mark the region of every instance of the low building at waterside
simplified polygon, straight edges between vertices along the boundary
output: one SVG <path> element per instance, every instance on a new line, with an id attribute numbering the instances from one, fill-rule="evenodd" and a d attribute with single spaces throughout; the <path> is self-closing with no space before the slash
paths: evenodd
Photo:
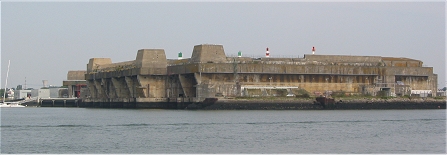
<path id="1" fill-rule="evenodd" d="M 194 46 L 191 58 L 181 59 L 166 59 L 166 52 L 162 49 L 144 49 L 138 50 L 135 60 L 113 63 L 110 58 L 91 58 L 88 63 L 85 78 L 89 94 L 83 100 L 86 104 L 105 103 L 117 103 L 128 102 L 137 103 L 136 107 L 153 107 L 165 103 L 185 103 L 202 102 L 207 98 L 216 98 L 223 97 L 227 98 L 243 96 L 247 97 L 270 96 L 292 96 L 305 94 L 311 96 L 328 96 L 332 94 L 384 96 L 409 95 L 415 90 L 426 93 L 430 92 L 430 96 L 437 96 L 437 74 L 433 73 L 433 67 L 422 67 L 423 61 L 406 58 L 385 57 L 377 56 L 317 55 L 305 54 L 303 58 L 280 58 L 264 57 L 260 58 L 240 57 L 227 57 L 222 45 L 204 44 Z"/>
<path id="2" fill-rule="evenodd" d="M 437 96 L 447 96 L 447 95 L 446 91 L 442 89 L 438 89 L 436 97 Z"/>
<path id="3" fill-rule="evenodd" d="M 14 90 L 14 99 L 25 99 L 30 97 L 31 95 L 31 90 Z"/>
<path id="4" fill-rule="evenodd" d="M 45 98 L 68 98 L 68 90 L 67 88 L 55 87 L 46 87 L 44 88 L 28 90 L 20 90 L 20 92 L 30 98 L 40 98 L 38 99 Z"/>
<path id="5" fill-rule="evenodd" d="M 86 71 L 84 70 L 80 70 L 76 71 L 68 71 L 67 76 L 67 80 L 64 80 L 63 82 L 63 86 L 65 86 L 68 88 L 68 92 L 67 97 L 70 98 L 81 98 L 81 90 L 87 88 L 85 77 Z M 85 95 L 84 97 L 86 97 Z"/>
<path id="6" fill-rule="evenodd" d="M 44 89 L 40 88 L 42 89 L 35 89 L 31 90 L 31 97 L 42 98 L 50 98 L 50 89 Z"/>
<path id="7" fill-rule="evenodd" d="M 49 89 L 48 87 L 50 94 L 49 98 L 68 98 L 68 88 L 54 87 L 50 87 Z"/>

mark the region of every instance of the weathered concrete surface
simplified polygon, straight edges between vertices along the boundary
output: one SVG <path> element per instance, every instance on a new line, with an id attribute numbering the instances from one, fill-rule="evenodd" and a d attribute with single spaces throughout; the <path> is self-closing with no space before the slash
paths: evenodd
<path id="1" fill-rule="evenodd" d="M 224 51 L 223 46 L 207 44 L 202 44 L 204 45 L 196 46 L 194 47 L 192 55 L 190 61 L 192 63 L 221 63 L 226 62 L 226 56 Z"/>
<path id="2" fill-rule="evenodd" d="M 244 96 L 248 97 L 286 96 L 288 92 L 297 95 L 305 92 L 310 96 L 319 96 L 329 92 L 339 93 L 349 95 L 368 95 L 375 96 L 384 92 L 389 96 L 400 95 L 409 95 L 410 90 L 431 90 L 436 96 L 437 75 L 433 73 L 433 67 L 423 67 L 421 61 L 407 58 L 398 58 L 375 56 L 320 55 L 306 55 L 302 58 L 264 58 L 230 57 L 226 56 L 222 45 L 203 44 L 194 46 L 191 58 L 176 60 L 167 60 L 164 49 L 144 49 L 138 50 L 135 60 L 114 63 L 108 58 L 91 58 L 88 63 L 85 78 L 89 92 L 84 99 L 86 103 L 92 103 L 92 107 L 115 107 L 106 103 L 117 104 L 116 107 L 140 107 L 145 108 L 166 107 L 163 103 L 170 104 L 201 102 L 207 98 Z M 315 106 L 295 106 L 291 103 L 283 106 L 290 109 L 302 108 L 319 109 Z M 119 105 L 120 100 L 131 100 L 137 103 L 127 102 L 123 105 Z M 263 107 L 278 107 L 268 102 L 269 106 Z M 182 98 L 179 100 L 170 100 L 170 98 Z M 404 85 L 396 86 L 401 81 Z"/>
<path id="3" fill-rule="evenodd" d="M 85 77 L 84 79 L 86 72 L 85 70 L 80 70 L 78 71 L 69 71 L 67 74 L 67 80 L 85 80 Z"/>

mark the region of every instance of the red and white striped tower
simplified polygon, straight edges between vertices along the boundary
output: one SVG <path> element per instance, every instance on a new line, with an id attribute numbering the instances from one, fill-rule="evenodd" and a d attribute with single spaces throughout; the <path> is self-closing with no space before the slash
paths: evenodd
<path id="1" fill-rule="evenodd" d="M 313 47 L 312 50 L 312 54 L 316 53 L 315 52 L 315 47 Z"/>
<path id="2" fill-rule="evenodd" d="M 269 57 L 270 53 L 269 55 L 269 50 L 267 46 L 266 51 L 266 57 Z"/>

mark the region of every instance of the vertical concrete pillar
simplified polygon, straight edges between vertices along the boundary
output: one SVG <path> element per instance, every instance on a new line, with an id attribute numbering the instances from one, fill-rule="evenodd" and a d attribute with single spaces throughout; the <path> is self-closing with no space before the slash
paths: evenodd
<path id="1" fill-rule="evenodd" d="M 174 75 L 176 76 L 169 76 L 166 81 L 167 92 L 167 96 L 169 97 L 173 97 L 178 98 L 179 96 L 179 94 L 183 94 L 183 93 L 180 82 L 179 83 L 178 75 Z"/>
<path id="2" fill-rule="evenodd" d="M 428 77 L 429 88 L 428 89 L 432 90 L 432 94 L 434 97 L 437 96 L 437 87 L 438 79 L 437 81 L 438 77 L 437 74 L 434 74 Z"/>
<path id="3" fill-rule="evenodd" d="M 90 97 L 93 98 L 98 98 L 97 91 L 94 80 L 88 80 L 87 82 L 87 86 L 89 90 L 90 94 Z"/>
<path id="4" fill-rule="evenodd" d="M 99 80 L 95 80 L 94 82 L 97 92 L 97 98 L 105 98 L 105 95 L 104 90 L 101 83 L 102 80 L 101 79 Z"/>
<path id="5" fill-rule="evenodd" d="M 202 75 L 200 71 L 199 73 L 194 73 L 194 77 L 197 81 L 196 90 L 196 97 L 197 101 L 201 101 L 205 99 L 208 95 L 207 91 L 203 91 L 208 89 L 203 87 L 206 85 L 201 84 L 202 79 Z"/>
<path id="6" fill-rule="evenodd" d="M 179 78 L 181 85 L 181 87 L 183 91 L 184 92 L 186 97 L 194 97 L 195 95 L 195 91 L 193 87 L 194 87 L 192 81 L 194 79 L 190 79 L 188 78 L 193 78 L 195 77 L 191 77 L 186 75 L 179 74 Z"/>
<path id="7" fill-rule="evenodd" d="M 103 96 L 106 98 L 110 98 L 110 94 L 109 96 L 110 93 L 109 86 L 106 79 L 102 78 L 101 79 L 101 87 L 103 92 Z"/>
<path id="8" fill-rule="evenodd" d="M 111 80 L 114 86 L 116 95 L 119 98 L 128 98 L 129 96 L 129 90 L 130 89 L 126 88 L 126 83 L 124 79 L 122 78 L 111 78 Z"/>
<path id="9" fill-rule="evenodd" d="M 253 82 L 260 82 L 260 75 L 258 74 L 253 74 Z"/>
<path id="10" fill-rule="evenodd" d="M 74 96 L 73 86 L 74 88 L 75 86 L 76 85 L 72 85 L 68 86 L 68 96 L 69 98 L 73 98 Z"/>
<path id="11" fill-rule="evenodd" d="M 393 74 L 394 75 L 390 75 L 384 76 L 384 80 L 386 84 L 387 82 L 387 87 L 390 87 L 390 93 L 392 93 L 388 95 L 395 95 L 395 83 L 394 85 L 395 81 L 395 75 Z M 410 87 L 411 87 L 415 88 L 414 87 L 410 85 Z"/>
<path id="12" fill-rule="evenodd" d="M 153 91 L 148 90 L 153 88 L 156 87 L 154 83 L 151 81 L 153 81 L 152 78 L 154 77 L 150 76 L 145 76 L 139 75 L 137 77 L 139 84 L 140 82 L 141 89 L 140 87 L 141 91 L 138 95 L 144 98 L 154 97 Z M 153 94 L 148 94 L 151 93 Z"/>
<path id="13" fill-rule="evenodd" d="M 106 80 L 106 84 L 108 92 L 109 98 L 118 98 L 118 96 L 117 89 L 115 83 L 111 80 L 114 78 L 109 78 L 107 79 Z"/>
<path id="14" fill-rule="evenodd" d="M 135 77 L 127 76 L 125 77 L 125 81 L 127 85 L 127 87 L 130 93 L 130 97 L 132 98 L 136 98 L 137 96 L 135 91 L 136 89 L 137 84 L 135 83 L 133 79 Z"/>
<path id="15" fill-rule="evenodd" d="M 202 80 L 202 76 L 201 72 L 197 73 L 194 73 L 194 77 L 196 78 L 198 84 L 196 85 L 200 85 Z"/>

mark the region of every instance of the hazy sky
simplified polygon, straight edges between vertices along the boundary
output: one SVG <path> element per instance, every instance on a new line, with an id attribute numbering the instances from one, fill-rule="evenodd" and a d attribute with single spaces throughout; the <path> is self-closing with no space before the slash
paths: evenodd
<path id="1" fill-rule="evenodd" d="M 11 60 L 11 64 L 8 81 L 9 88 L 25 84 L 25 76 L 28 89 L 43 87 L 42 80 L 48 80 L 48 84 L 61 86 L 69 70 L 86 70 L 86 65 L 90 58 L 111 58 L 113 62 L 118 62 L 134 60 L 139 49 L 148 48 L 163 48 L 168 58 L 176 58 L 178 52 L 182 52 L 185 58 L 190 58 L 194 45 L 203 44 L 222 44 L 226 54 L 236 55 L 239 50 L 245 55 L 264 55 L 266 46 L 270 48 L 270 55 L 301 56 L 311 53 L 311 47 L 316 46 L 316 54 L 403 57 L 421 60 L 428 67 L 434 67 L 434 71 L 438 76 L 439 87 L 446 84 L 446 63 L 445 0 L 426 2 L 255 2 L 171 2 L 167 3 L 157 2 L 9 2 L 2 1 L 1 7 L 1 87 L 4 87 L 8 61 Z"/>

